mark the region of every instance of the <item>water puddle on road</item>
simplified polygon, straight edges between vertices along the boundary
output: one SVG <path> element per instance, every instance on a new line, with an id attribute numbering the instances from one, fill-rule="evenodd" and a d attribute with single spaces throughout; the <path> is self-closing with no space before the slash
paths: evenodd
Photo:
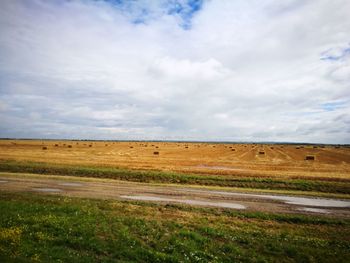
<path id="1" fill-rule="evenodd" d="M 332 199 L 320 198 L 298 197 L 279 195 L 254 194 L 238 193 L 229 192 L 221 191 L 211 191 L 187 189 L 182 189 L 188 192 L 195 192 L 207 194 L 216 194 L 230 196 L 259 198 L 260 199 L 269 199 L 273 200 L 282 201 L 287 204 L 299 205 L 306 206 L 327 207 L 331 207 L 346 208 L 350 207 L 350 201 Z"/>
<path id="2" fill-rule="evenodd" d="M 53 188 L 33 188 L 34 191 L 43 192 L 62 192 L 62 191 L 61 189 Z"/>
<path id="3" fill-rule="evenodd" d="M 336 200 L 332 199 L 314 198 L 297 197 L 283 196 L 268 196 L 267 198 L 278 200 L 281 200 L 288 204 L 301 205 L 311 206 L 324 207 L 332 207 L 345 208 L 350 207 L 350 202 L 348 201 Z"/>
<path id="4" fill-rule="evenodd" d="M 66 182 L 68 183 L 61 183 L 58 185 L 63 186 L 68 186 L 77 187 L 82 186 L 84 185 L 80 183 L 70 182 L 72 183 Z"/>
<path id="5" fill-rule="evenodd" d="M 302 208 L 297 209 L 300 211 L 303 211 L 315 213 L 323 213 L 328 214 L 332 212 L 330 211 L 325 209 L 315 208 L 304 207 Z"/>
<path id="6" fill-rule="evenodd" d="M 160 197 L 150 196 L 133 196 L 125 195 L 123 196 L 119 196 L 122 198 L 135 200 L 146 201 L 158 201 L 167 202 L 180 203 L 192 205 L 207 206 L 219 207 L 223 208 L 242 209 L 246 209 L 246 207 L 242 205 L 234 203 L 222 202 L 218 202 L 204 201 L 188 199 L 176 199 Z"/>

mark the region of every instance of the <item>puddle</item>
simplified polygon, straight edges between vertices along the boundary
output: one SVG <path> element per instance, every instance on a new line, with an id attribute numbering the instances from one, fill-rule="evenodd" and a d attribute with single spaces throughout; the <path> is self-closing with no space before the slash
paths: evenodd
<path id="1" fill-rule="evenodd" d="M 127 196 L 119 196 L 122 198 L 145 201 L 154 201 L 173 202 L 187 204 L 191 205 L 208 206 L 237 209 L 245 209 L 246 207 L 242 205 L 234 203 L 220 202 L 201 201 L 197 200 L 185 199 L 176 199 L 160 197 L 148 196 L 131 196 L 125 195 Z"/>
<path id="2" fill-rule="evenodd" d="M 334 207 L 345 208 L 350 207 L 350 201 L 344 201 L 331 199 L 315 198 L 298 197 L 282 196 L 268 196 L 265 198 L 268 198 L 277 200 L 281 200 L 288 204 L 301 205 L 311 206 L 324 207 Z"/>
<path id="3" fill-rule="evenodd" d="M 210 191 L 198 190 L 186 189 L 186 191 L 203 193 L 210 194 L 217 194 L 229 196 L 237 196 L 258 198 L 276 200 L 285 202 L 286 204 L 301 205 L 306 206 L 329 207 L 333 207 L 346 208 L 350 207 L 350 201 L 330 199 L 320 198 L 297 197 L 280 195 L 273 195 L 255 194 L 237 193 L 221 191 Z"/>
<path id="4" fill-rule="evenodd" d="M 63 186 L 69 186 L 76 187 L 83 186 L 83 184 L 79 183 L 73 183 L 75 182 L 69 183 L 70 182 L 66 183 L 61 183 L 58 185 Z"/>
<path id="5" fill-rule="evenodd" d="M 317 213 L 328 213 L 326 214 L 330 213 L 330 211 L 325 209 L 315 208 L 303 207 L 305 208 L 301 208 L 297 210 L 302 211 Z"/>
<path id="6" fill-rule="evenodd" d="M 245 209 L 246 207 L 242 205 L 234 203 L 220 202 L 210 202 L 206 201 L 190 200 L 180 200 L 178 201 L 187 204 L 193 205 L 210 206 L 221 207 L 225 208 L 240 209 Z"/>
<path id="7" fill-rule="evenodd" d="M 34 191 L 45 192 L 59 192 L 63 191 L 61 189 L 53 188 L 33 188 Z"/>
<path id="8" fill-rule="evenodd" d="M 5 180 L 0 180 L 0 183 L 7 183 L 9 181 Z"/>

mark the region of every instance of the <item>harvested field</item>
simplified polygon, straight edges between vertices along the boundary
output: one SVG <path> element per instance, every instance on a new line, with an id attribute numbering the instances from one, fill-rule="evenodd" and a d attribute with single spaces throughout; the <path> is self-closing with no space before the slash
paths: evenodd
<path id="1" fill-rule="evenodd" d="M 89 142 L 77 144 L 73 141 L 12 140 L 0 140 L 0 160 L 27 161 L 66 165 L 82 165 L 104 167 L 115 167 L 133 169 L 171 171 L 190 173 L 255 176 L 260 177 L 268 176 L 308 178 L 349 179 L 350 169 L 350 148 L 343 146 L 327 146 L 323 148 L 310 145 L 299 146 L 297 150 L 295 145 L 256 145 L 234 144 L 189 143 L 155 142 L 117 142 L 109 143 L 107 147 L 105 142 Z M 313 156 L 315 160 L 311 162 L 304 159 L 308 156 Z M 215 169 L 211 167 L 226 167 L 229 169 Z M 44 152 L 43 147 L 47 148 Z"/>

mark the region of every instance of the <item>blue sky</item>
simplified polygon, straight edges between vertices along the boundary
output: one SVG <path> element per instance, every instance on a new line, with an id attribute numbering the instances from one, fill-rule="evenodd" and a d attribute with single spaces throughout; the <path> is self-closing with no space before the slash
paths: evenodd
<path id="1" fill-rule="evenodd" d="M 348 13 L 350 2 L 346 0 L 325 1 L 278 0 L 252 1 L 212 0 L 208 1 L 170 0 L 100 1 L 80 0 L 71 1 L 17 0 L 3 0 L 0 14 L 0 137 L 101 139 L 147 139 L 245 141 L 286 141 L 340 143 L 350 143 L 350 21 Z"/>
<path id="2" fill-rule="evenodd" d="M 120 10 L 129 17 L 132 23 L 141 24 L 147 24 L 151 22 L 158 19 L 162 16 L 166 15 L 175 16 L 179 18 L 180 20 L 178 24 L 181 27 L 185 30 L 191 29 L 191 21 L 194 15 L 199 11 L 200 11 L 203 5 L 203 0 L 169 0 L 147 1 L 139 1 L 127 0 L 129 1 L 121 0 L 99 0 L 110 4 L 114 8 Z"/>

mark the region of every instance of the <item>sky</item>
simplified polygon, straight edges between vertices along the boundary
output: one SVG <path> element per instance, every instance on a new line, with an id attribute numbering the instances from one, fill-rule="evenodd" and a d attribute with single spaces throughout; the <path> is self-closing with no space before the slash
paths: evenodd
<path id="1" fill-rule="evenodd" d="M 0 11 L 0 137 L 22 138 L 73 139 L 253 141 L 332 143 L 350 143 L 350 1 L 345 0 L 164 0 L 2 0 Z"/>

